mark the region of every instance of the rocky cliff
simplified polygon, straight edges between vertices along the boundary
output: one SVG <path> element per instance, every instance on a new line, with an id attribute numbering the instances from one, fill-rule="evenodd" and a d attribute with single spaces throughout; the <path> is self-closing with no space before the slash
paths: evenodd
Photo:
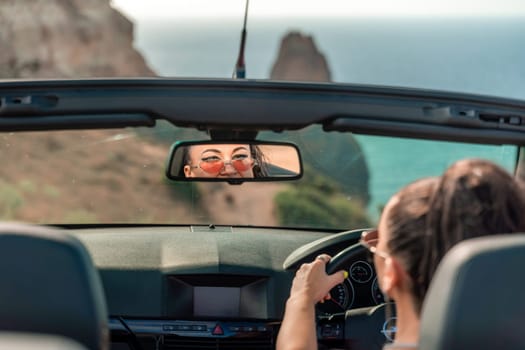
<path id="1" fill-rule="evenodd" d="M 154 76 L 155 74 L 147 65 L 144 59 L 133 47 L 133 23 L 111 7 L 108 0 L 1 0 L 0 5 L 0 46 L 2 50 L 0 57 L 0 78 L 52 78 L 85 77 L 144 76 Z"/>

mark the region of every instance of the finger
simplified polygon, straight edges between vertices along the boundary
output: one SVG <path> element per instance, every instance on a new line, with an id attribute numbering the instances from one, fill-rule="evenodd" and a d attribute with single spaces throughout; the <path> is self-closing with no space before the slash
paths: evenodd
<path id="1" fill-rule="evenodd" d="M 316 260 L 320 260 L 324 262 L 325 264 L 329 262 L 331 258 L 331 256 L 327 254 L 321 254 L 316 257 Z"/>
<path id="2" fill-rule="evenodd" d="M 340 270 L 331 275 L 328 276 L 329 281 L 332 286 L 334 286 L 343 282 L 348 276 L 348 272 L 344 270 Z"/>
<path id="3" fill-rule="evenodd" d="M 331 296 L 328 292 L 328 294 L 322 297 L 318 302 L 320 303 L 324 303 L 326 301 L 331 299 Z"/>

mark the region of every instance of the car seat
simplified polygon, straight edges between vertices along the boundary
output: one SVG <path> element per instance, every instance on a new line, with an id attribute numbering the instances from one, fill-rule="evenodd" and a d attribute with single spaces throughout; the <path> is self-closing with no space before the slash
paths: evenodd
<path id="1" fill-rule="evenodd" d="M 30 333 L 16 332 L 0 332 L 0 350 L 32 350 L 36 349 L 41 350 L 86 350 L 86 348 L 74 340 L 60 336 Z"/>
<path id="2" fill-rule="evenodd" d="M 480 349 L 525 349 L 525 338 L 523 328 L 525 317 L 525 301 L 524 297 L 525 285 L 524 271 L 525 267 L 525 234 L 513 234 L 511 235 L 497 235 L 471 239 L 460 243 L 448 252 L 439 266 L 433 279 L 423 305 L 420 332 L 420 349 L 431 350 L 445 349 L 449 350 Z"/>
<path id="3" fill-rule="evenodd" d="M 108 339 L 107 312 L 102 288 L 99 276 L 87 251 L 78 239 L 58 229 L 21 224 L 1 223 L 0 228 L 0 331 L 23 332 L 63 336 L 79 343 L 85 347 L 94 350 L 107 349 L 109 344 Z"/>

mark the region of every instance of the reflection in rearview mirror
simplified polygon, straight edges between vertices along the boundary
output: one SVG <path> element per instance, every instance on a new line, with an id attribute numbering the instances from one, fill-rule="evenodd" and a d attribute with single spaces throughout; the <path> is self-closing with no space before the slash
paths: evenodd
<path id="1" fill-rule="evenodd" d="M 302 166 L 300 156 L 296 146 L 289 143 L 258 142 L 236 143 L 229 143 L 208 141 L 200 142 L 182 142 L 173 144 L 169 157 L 167 171 L 167 177 L 171 179 L 186 181 L 202 180 L 207 181 L 226 181 L 232 183 L 240 183 L 247 181 L 289 180 L 301 178 L 302 173 Z"/>

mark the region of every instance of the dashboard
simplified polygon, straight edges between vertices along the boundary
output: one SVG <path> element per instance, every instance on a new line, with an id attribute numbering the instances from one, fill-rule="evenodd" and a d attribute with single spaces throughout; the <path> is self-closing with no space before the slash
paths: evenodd
<path id="1" fill-rule="evenodd" d="M 123 350 L 134 349 L 210 348 L 217 349 L 273 349 L 295 271 L 302 263 L 311 261 L 320 253 L 334 255 L 347 246 L 357 243 L 361 230 L 338 233 L 304 230 L 219 226 L 171 226 L 167 227 L 114 227 L 75 229 L 71 231 L 88 249 L 100 274 L 106 298 L 111 334 L 111 349 Z M 373 266 L 363 251 L 344 264 L 350 277 L 331 291 L 332 300 L 316 306 L 319 317 L 382 303 L 382 296 L 378 288 Z M 344 333 L 340 330 L 336 332 L 319 332 L 320 344 L 324 341 L 344 340 Z"/>

